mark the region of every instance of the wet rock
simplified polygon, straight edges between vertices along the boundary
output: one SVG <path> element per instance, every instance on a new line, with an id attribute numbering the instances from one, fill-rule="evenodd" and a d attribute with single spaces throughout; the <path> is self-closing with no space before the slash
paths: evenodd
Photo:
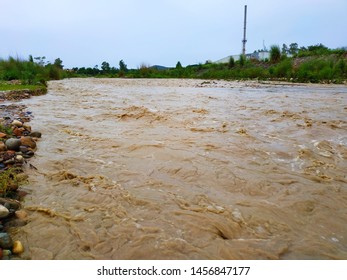
<path id="1" fill-rule="evenodd" d="M 33 131 L 35 132 L 31 132 L 30 135 L 31 137 L 40 138 L 41 138 L 42 134 L 41 132 Z"/>
<path id="2" fill-rule="evenodd" d="M 26 130 L 22 127 L 19 128 L 17 127 L 13 129 L 13 134 L 18 137 L 23 135 L 23 132 Z"/>
<path id="3" fill-rule="evenodd" d="M 18 120 L 13 120 L 11 124 L 14 126 L 18 127 L 22 127 L 23 123 Z"/>
<path id="4" fill-rule="evenodd" d="M 4 206 L 0 204 L 0 219 L 8 217 L 10 213 L 8 209 Z"/>
<path id="5" fill-rule="evenodd" d="M 13 253 L 9 250 L 3 250 L 3 260 L 6 256 L 7 258 L 5 259 L 9 259 L 9 258 L 12 254 Z"/>
<path id="6" fill-rule="evenodd" d="M 23 136 L 23 138 L 22 136 L 20 140 L 21 144 L 18 146 L 18 150 L 21 145 L 31 147 L 29 148 L 35 149 L 36 147 L 36 142 L 31 138 L 33 137 L 27 136 Z"/>
<path id="7" fill-rule="evenodd" d="M 0 142 L 0 152 L 5 151 L 6 151 L 6 147 L 5 142 L 4 144 L 1 140 Z"/>
<path id="8" fill-rule="evenodd" d="M 32 158 L 30 157 L 34 156 L 34 152 L 29 150 L 29 151 L 23 154 L 23 157 L 26 158 Z"/>
<path id="9" fill-rule="evenodd" d="M 11 249 L 13 246 L 13 242 L 11 238 L 8 233 L 7 233 L 3 232 L 5 233 L 0 233 L 0 247 L 4 249 Z"/>
<path id="10" fill-rule="evenodd" d="M 27 212 L 24 210 L 17 210 L 15 213 L 16 218 L 20 220 L 24 220 L 23 221 L 27 220 L 28 216 Z"/>
<path id="11" fill-rule="evenodd" d="M 20 152 L 25 153 L 29 151 L 29 148 L 26 146 L 20 146 L 19 148 Z"/>
<path id="12" fill-rule="evenodd" d="M 23 123 L 23 128 L 28 131 L 31 132 L 31 126 L 27 123 Z"/>
<path id="13" fill-rule="evenodd" d="M 13 138 L 11 138 L 6 140 L 5 144 L 8 150 L 20 151 L 19 150 L 20 145 L 21 147 L 21 140 L 19 139 Z"/>
<path id="14" fill-rule="evenodd" d="M 16 162 L 20 163 L 24 163 L 24 159 L 22 155 L 17 155 L 15 159 L 16 161 Z"/>
<path id="15" fill-rule="evenodd" d="M 4 162 L 5 165 L 11 165 L 15 163 L 15 159 L 13 158 L 11 158 L 5 161 Z"/>
<path id="16" fill-rule="evenodd" d="M 5 207 L 9 209 L 13 209 L 15 211 L 20 209 L 21 205 L 19 201 L 13 199 L 5 198 L 0 197 L 0 204 L 4 205 Z"/>
<path id="17" fill-rule="evenodd" d="M 20 254 L 24 252 L 24 248 L 21 242 L 17 240 L 17 242 L 16 240 L 13 244 L 12 253 L 15 254 Z"/>

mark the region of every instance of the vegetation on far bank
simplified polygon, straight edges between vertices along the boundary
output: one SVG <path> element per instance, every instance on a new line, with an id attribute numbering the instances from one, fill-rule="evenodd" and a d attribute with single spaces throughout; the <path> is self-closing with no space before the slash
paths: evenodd
<path id="1" fill-rule="evenodd" d="M 279 46 L 271 46 L 270 51 L 270 58 L 265 60 L 250 59 L 242 56 L 236 61 L 231 57 L 228 63 L 217 64 L 209 62 L 183 67 L 180 62 L 177 62 L 176 67 L 169 68 L 160 66 L 151 66 L 143 64 L 136 69 L 129 69 L 123 60 L 119 61 L 119 67 L 111 66 L 109 62 L 103 61 L 100 66 L 67 69 L 63 69 L 62 61 L 59 57 L 53 63 L 45 62 L 45 57 L 34 57 L 30 56 L 28 60 L 24 60 L 16 59 L 11 57 L 6 60 L 0 60 L 0 91 L 4 88 L 10 89 L 18 85 L 4 85 L 3 81 L 19 80 L 26 85 L 46 85 L 46 81 L 60 79 L 70 77 L 115 77 L 138 78 L 187 78 L 241 80 L 253 79 L 264 80 L 276 80 L 297 82 L 328 83 L 342 83 L 347 81 L 347 49 L 331 49 L 321 44 L 299 48 L 297 43 L 293 43 L 288 46 L 284 43 L 281 49 Z"/>
<path id="2" fill-rule="evenodd" d="M 335 83 L 342 83 L 347 81 L 347 50 L 343 49 L 330 49 L 321 44 L 299 48 L 296 43 L 291 43 L 288 48 L 284 43 L 281 49 L 279 46 L 272 46 L 270 50 L 270 58 L 265 60 L 249 59 L 242 56 L 236 61 L 231 57 L 229 62 L 218 64 L 207 62 L 204 64 L 190 65 L 183 67 L 179 61 L 174 68 L 169 68 L 157 66 L 150 66 L 143 64 L 137 69 L 127 69 L 126 65 L 123 60 L 119 62 L 119 68 L 111 67 L 109 63 L 104 61 L 101 65 L 101 70 L 97 65 L 93 68 L 74 68 L 70 70 L 70 76 L 83 77 L 115 77 L 138 78 L 190 78 L 238 80 L 256 79 L 261 80 L 276 80 L 298 82 L 309 82 L 316 83 L 320 82 Z"/>

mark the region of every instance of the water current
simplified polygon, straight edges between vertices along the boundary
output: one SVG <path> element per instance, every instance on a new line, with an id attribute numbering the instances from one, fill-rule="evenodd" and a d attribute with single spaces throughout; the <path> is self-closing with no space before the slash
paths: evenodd
<path id="1" fill-rule="evenodd" d="M 13 232 L 15 238 L 21 240 L 27 250 L 21 257 L 31 259 L 347 259 L 347 88 L 343 86 L 244 83 L 236 82 L 189 80 L 68 79 L 50 82 L 48 94 L 24 102 L 35 117 L 30 124 L 43 133 L 35 158 L 31 159 L 32 168 L 28 167 L 30 184 L 22 188 L 29 193 L 25 198 L 24 207 L 29 215 L 29 223 Z"/>

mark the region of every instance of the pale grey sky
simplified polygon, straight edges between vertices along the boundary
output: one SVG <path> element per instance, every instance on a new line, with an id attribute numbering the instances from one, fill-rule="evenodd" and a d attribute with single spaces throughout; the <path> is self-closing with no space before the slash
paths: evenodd
<path id="1" fill-rule="evenodd" d="M 27 58 L 30 53 L 34 56 L 46 56 L 48 61 L 54 61 L 58 56 L 66 67 L 93 67 L 106 61 L 117 68 L 119 60 L 123 59 L 129 68 L 137 68 L 140 64 L 174 66 L 179 60 L 183 65 L 203 63 L 207 60 L 217 60 L 231 54 L 241 54 L 243 27 L 243 15 L 244 5 L 248 5 L 247 53 L 263 48 L 263 39 L 267 47 L 273 44 L 291 43 L 296 41 L 301 47 L 321 43 L 331 48 L 347 46 L 347 0 L 264 0 L 260 1 L 250 0 L 106 0 L 0 0 L 0 58 L 6 58 L 10 55 Z"/>

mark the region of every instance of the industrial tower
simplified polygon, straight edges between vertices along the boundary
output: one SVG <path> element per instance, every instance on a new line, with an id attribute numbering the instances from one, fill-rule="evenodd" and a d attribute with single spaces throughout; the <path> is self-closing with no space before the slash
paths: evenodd
<path id="1" fill-rule="evenodd" d="M 242 42 L 243 44 L 242 51 L 242 55 L 245 56 L 246 54 L 246 41 L 247 43 L 246 36 L 246 31 L 247 15 L 247 5 L 245 5 L 244 8 L 244 27 L 243 38 Z"/>

